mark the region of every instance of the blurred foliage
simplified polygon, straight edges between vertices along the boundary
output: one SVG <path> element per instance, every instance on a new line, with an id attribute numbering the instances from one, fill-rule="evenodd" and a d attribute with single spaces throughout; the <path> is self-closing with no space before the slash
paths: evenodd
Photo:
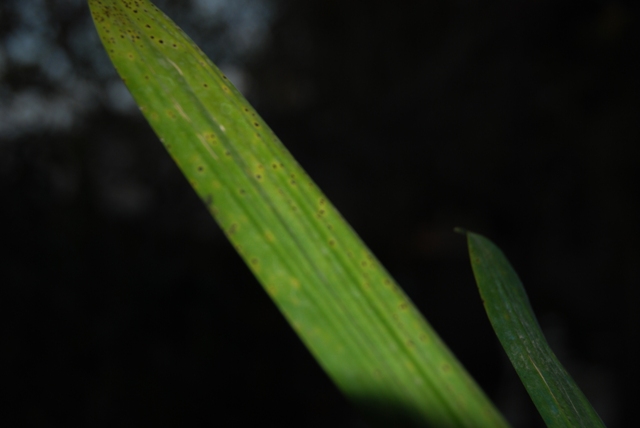
<path id="1" fill-rule="evenodd" d="M 540 1 L 498 2 L 408 1 L 393 6 L 381 1 L 291 0 L 217 1 L 157 1 L 232 78 L 386 266 L 459 357 L 516 427 L 541 426 L 535 410 L 501 354 L 476 294 L 462 239 L 451 232 L 455 225 L 477 230 L 499 241 L 525 283 L 540 285 L 528 292 L 550 343 L 610 428 L 633 417 L 635 386 L 640 378 L 630 345 L 639 341 L 638 207 L 638 57 L 640 32 L 638 6 L 630 1 Z M 3 0 L 0 4 L 0 196 L 2 203 L 0 282 L 10 308 L 2 330 L 12 398 L 7 404 L 25 425 L 174 425 L 202 421 L 243 424 L 276 421 L 283 426 L 358 426 L 359 421 L 305 351 L 239 261 L 127 97 L 99 44 L 84 0 Z M 230 333 L 223 327 L 239 305 L 251 305 L 256 318 L 239 320 L 244 327 Z M 243 336 L 264 337 L 261 349 L 248 348 Z M 284 415 L 280 403 L 293 400 L 300 413 Z M 195 268 L 212 259 L 222 260 L 206 269 Z M 249 362 L 251 373 L 239 370 Z"/>

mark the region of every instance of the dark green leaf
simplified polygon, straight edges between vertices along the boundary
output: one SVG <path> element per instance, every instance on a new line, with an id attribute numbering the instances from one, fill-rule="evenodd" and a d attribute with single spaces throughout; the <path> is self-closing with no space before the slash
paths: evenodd
<path id="1" fill-rule="evenodd" d="M 501 343 L 547 426 L 552 427 L 604 427 L 603 423 L 584 395 L 550 349 L 537 321 L 524 288 L 519 278 L 500 249 L 489 240 L 478 234 L 467 232 L 468 243 L 472 267 L 485 308 L 491 323 Z"/>

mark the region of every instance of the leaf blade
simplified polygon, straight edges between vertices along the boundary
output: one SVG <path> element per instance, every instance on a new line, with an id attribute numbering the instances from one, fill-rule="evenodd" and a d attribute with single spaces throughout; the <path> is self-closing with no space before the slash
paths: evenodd
<path id="1" fill-rule="evenodd" d="M 150 124 L 233 245 L 306 345 L 332 379 L 352 401 L 374 410 L 391 405 L 400 407 L 409 420 L 407 424 L 453 427 L 505 427 L 505 422 L 402 291 L 255 111 L 219 70 L 174 23 L 147 0 L 89 0 L 94 21 L 107 52 Z"/>
<path id="2" fill-rule="evenodd" d="M 552 427 L 604 427 L 602 421 L 577 385 L 559 361 L 549 346 L 538 323 L 523 285 L 518 276 L 500 249 L 487 238 L 471 232 L 466 233 L 473 272 L 488 316 L 495 332 L 510 360 L 547 426 Z"/>

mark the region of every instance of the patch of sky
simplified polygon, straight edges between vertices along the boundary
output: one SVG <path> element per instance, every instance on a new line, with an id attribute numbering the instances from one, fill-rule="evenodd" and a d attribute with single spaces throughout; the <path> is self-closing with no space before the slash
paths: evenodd
<path id="1" fill-rule="evenodd" d="M 246 62 L 262 48 L 266 45 L 269 39 L 271 25 L 276 15 L 276 8 L 273 0 L 194 0 L 190 18 L 195 27 L 205 32 L 213 28 L 223 29 L 222 33 L 218 34 L 214 37 L 208 37 L 196 38 L 204 52 L 208 54 L 240 91 L 246 96 L 250 96 L 250 77 L 245 68 Z"/>
<path id="2" fill-rule="evenodd" d="M 66 97 L 49 97 L 37 90 L 31 89 L 14 94 L 9 103 L 0 105 L 0 137 L 6 137 L 10 138 L 41 129 L 53 129 L 62 130 L 69 129 L 73 122 L 73 109 L 70 99 Z"/>
<path id="3" fill-rule="evenodd" d="M 136 112 L 138 111 L 137 104 L 123 82 L 118 77 L 107 84 L 106 91 L 106 96 L 108 104 L 112 109 L 122 114 L 126 114 Z"/>
<path id="4" fill-rule="evenodd" d="M 48 52 L 40 58 L 39 62 L 41 69 L 51 81 L 65 81 L 70 77 L 73 71 L 71 63 L 65 50 L 57 46 L 52 46 Z"/>
<path id="5" fill-rule="evenodd" d="M 88 63 L 92 77 L 102 81 L 106 81 L 118 76 L 103 47 L 91 17 L 87 17 L 80 21 L 74 22 L 68 32 L 67 39 L 67 43 L 71 54 L 77 58 L 81 58 Z"/>
<path id="6" fill-rule="evenodd" d="M 41 33 L 25 28 L 21 28 L 8 36 L 5 43 L 7 53 L 9 60 L 19 66 L 26 66 L 35 64 L 44 51 L 45 52 L 49 44 L 46 41 Z"/>
<path id="7" fill-rule="evenodd" d="M 7 69 L 7 61 L 5 52 L 2 46 L 0 44 L 0 82 Z"/>
<path id="8" fill-rule="evenodd" d="M 89 13 L 78 13 L 81 8 L 86 9 L 86 0 L 0 0 L 4 2 L 4 11 L 15 17 L 14 24 L 0 39 L 0 86 L 2 93 L 0 104 L 0 138 L 15 138 L 43 131 L 65 131 L 91 113 L 101 102 L 115 113 L 129 115 L 137 110 L 130 95 L 119 79 L 102 46 Z M 275 0 L 195 0 L 177 3 L 159 0 L 155 3 L 173 17 L 194 39 L 238 88 L 248 97 L 251 85 L 250 76 L 246 69 L 246 62 L 268 42 L 270 29 L 276 14 Z M 34 76 L 32 84 L 25 87 L 24 82 L 16 86 L 12 81 L 26 68 L 33 70 L 27 75 Z M 57 16 L 75 16 L 72 20 L 57 22 Z"/>
<path id="9" fill-rule="evenodd" d="M 49 18 L 45 0 L 30 0 L 26 1 L 14 1 L 13 3 L 15 11 L 19 18 L 21 23 L 27 27 L 35 30 L 44 31 L 48 28 L 48 24 Z"/>
<path id="10" fill-rule="evenodd" d="M 271 24 L 275 15 L 275 6 L 272 0 L 193 0 L 192 19 L 199 21 L 197 26 L 219 26 L 225 29 L 223 36 L 218 43 L 225 51 L 227 55 L 240 59 L 260 48 L 268 39 Z"/>
<path id="11" fill-rule="evenodd" d="M 89 72 L 84 78 L 79 77 L 77 71 L 79 64 L 73 62 L 79 58 L 88 62 L 96 62 L 90 59 L 101 56 L 95 53 L 102 49 L 97 37 L 90 37 L 96 33 L 89 16 L 73 25 L 69 36 L 86 50 L 75 56 L 73 45 L 69 51 L 56 39 L 61 27 L 51 20 L 51 11 L 62 7 L 67 14 L 74 5 L 86 7 L 84 2 L 29 0 L 9 0 L 5 5 L 16 18 L 14 27 L 0 41 L 0 77 L 2 81 L 2 101 L 0 105 L 0 138 L 10 139 L 44 131 L 67 131 L 98 104 L 99 97 L 97 77 L 104 73 Z M 37 72 L 28 73 L 36 78 L 31 85 L 13 86 L 9 76 L 19 76 L 26 67 Z M 111 68 L 110 77 L 114 76 L 113 67 L 104 60 L 102 69 Z M 45 81 L 49 88 L 42 87 Z"/>

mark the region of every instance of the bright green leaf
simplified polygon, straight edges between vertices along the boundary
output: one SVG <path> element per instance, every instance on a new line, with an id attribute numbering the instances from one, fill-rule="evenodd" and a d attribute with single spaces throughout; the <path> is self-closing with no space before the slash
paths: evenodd
<path id="1" fill-rule="evenodd" d="M 468 243 L 472 267 L 485 308 L 494 330 L 513 365 L 546 424 L 550 427 L 604 427 L 603 423 L 584 395 L 558 360 L 545 339 L 534 314 L 524 288 L 519 278 L 500 249 L 489 240 L 478 234 L 467 232 Z"/>
<path id="2" fill-rule="evenodd" d="M 94 21 L 108 54 L 151 126 L 229 239 L 313 355 L 342 391 L 375 422 L 388 426 L 479 427 L 501 427 L 507 424 L 402 291 L 255 111 L 219 70 L 179 28 L 150 2 L 143 0 L 89 0 Z"/>

